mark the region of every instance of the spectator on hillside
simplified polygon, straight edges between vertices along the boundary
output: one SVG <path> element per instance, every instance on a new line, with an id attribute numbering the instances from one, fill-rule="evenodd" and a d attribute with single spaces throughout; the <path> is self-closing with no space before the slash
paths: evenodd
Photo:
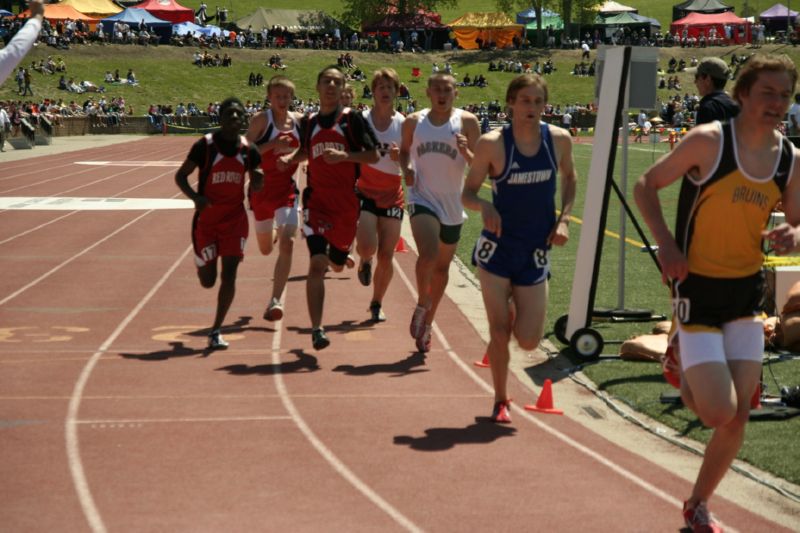
<path id="1" fill-rule="evenodd" d="M 128 84 L 136 85 L 138 83 L 134 73 L 132 69 L 129 69 L 128 74 L 127 72 L 126 79 Z"/>

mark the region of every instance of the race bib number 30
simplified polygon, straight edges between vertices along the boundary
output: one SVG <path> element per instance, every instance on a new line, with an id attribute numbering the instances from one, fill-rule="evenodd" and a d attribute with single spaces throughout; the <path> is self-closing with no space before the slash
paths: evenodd
<path id="1" fill-rule="evenodd" d="M 673 313 L 680 323 L 688 323 L 690 316 L 690 300 L 687 298 L 673 298 L 672 303 Z"/>

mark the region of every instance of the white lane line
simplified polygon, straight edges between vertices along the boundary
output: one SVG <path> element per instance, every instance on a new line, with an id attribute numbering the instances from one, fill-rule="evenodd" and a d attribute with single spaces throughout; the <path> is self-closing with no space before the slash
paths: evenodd
<path id="1" fill-rule="evenodd" d="M 0 241 L 0 245 L 4 244 L 13 240 L 31 233 L 63 219 L 78 213 L 78 211 L 75 211 L 62 215 L 51 220 Z M 124 194 L 149 184 L 169 174 L 169 172 L 165 172 L 154 177 L 122 191 L 112 196 L 115 197 Z"/>
<path id="2" fill-rule="evenodd" d="M 293 402 L 287 390 L 279 370 L 273 374 L 277 392 L 285 408 L 299 429 L 310 443 L 330 466 L 355 488 L 380 509 L 392 518 L 399 525 L 408 531 L 415 532 L 423 531 L 409 519 L 372 489 L 344 464 L 316 435 L 302 417 Z M 280 347 L 284 321 L 280 320 L 276 325 L 272 343 L 272 363 L 278 370 L 281 364 Z M 283 293 L 285 299 L 288 290 Z"/>
<path id="3" fill-rule="evenodd" d="M 147 211 L 132 220 L 103 238 L 53 268 L 4 298 L 0 302 L 0 306 L 6 303 L 61 269 L 80 257 L 84 255 L 106 241 L 129 227 L 154 211 Z"/>
<path id="4" fill-rule="evenodd" d="M 86 363 L 76 382 L 68 407 L 65 423 L 65 435 L 68 464 L 80 505 L 92 531 L 96 533 L 103 533 L 107 531 L 93 498 L 87 481 L 80 454 L 78 434 L 78 414 L 84 389 L 93 370 L 97 363 L 110 346 L 151 299 L 189 254 L 192 250 L 191 245 L 185 251 L 156 283 L 123 320 Z"/>
<path id="5" fill-rule="evenodd" d="M 40 282 L 98 246 L 134 224 L 143 218 L 154 212 L 154 210 L 150 210 L 135 218 L 103 238 L 58 265 L 4 298 L 0 302 L 1 306 Z M 183 193 L 177 193 L 174 197 Z"/>
<path id="6" fill-rule="evenodd" d="M 73 176 L 88 173 L 89 169 L 79 168 L 75 172 L 70 172 L 32 183 L 27 183 L 24 185 L 1 191 L 0 194 L 4 194 L 18 190 L 27 188 L 43 184 Z M 175 151 L 172 149 L 157 150 L 154 155 L 160 155 L 162 152 L 166 154 L 173 155 Z M 70 191 L 79 189 L 89 185 L 103 181 L 108 178 L 103 179 L 87 183 L 72 189 Z M 112 177 L 136 171 L 137 167 L 127 170 L 121 171 L 111 176 Z M 28 174 L 37 175 L 41 173 L 41 168 L 37 167 L 36 172 L 28 172 L 14 177 L 22 177 Z M 72 162 L 68 165 L 61 166 L 72 166 Z M 48 169 L 49 174 L 53 169 Z M 60 166 L 54 168 L 60 168 Z M 63 192 L 58 194 L 64 194 Z"/>
<path id="7" fill-rule="evenodd" d="M 106 424 L 110 425 L 125 424 L 169 423 L 187 423 L 210 422 L 234 422 L 257 421 L 291 420 L 291 416 L 281 415 L 274 416 L 254 416 L 232 417 L 200 417 L 192 418 L 134 419 L 96 419 L 98 420 L 86 419 L 76 420 L 75 423 L 82 425 L 97 425 Z"/>
<path id="8" fill-rule="evenodd" d="M 160 198 L 125 198 L 116 195 L 108 197 L 74 197 L 56 196 L 34 197 L 6 197 L 0 196 L 0 210 L 34 210 L 57 211 L 96 211 L 100 210 L 107 211 L 161 209 L 194 209 L 194 203 L 187 198 L 170 199 Z"/>
<path id="9" fill-rule="evenodd" d="M 534 416 L 515 404 L 511 405 L 517 415 L 526 419 L 541 429 L 568 445 L 581 452 L 647 491 L 677 508 L 682 508 L 682 502 L 626 469 L 580 443 L 563 433 L 540 421 Z M 468 365 L 461 360 L 458 355 L 450 346 L 441 330 L 434 320 L 433 330 L 442 345 L 450 358 L 457 366 L 483 389 L 490 394 L 494 393 L 493 386 L 486 382 Z M 417 291 L 395 258 L 395 269 L 416 301 Z"/>

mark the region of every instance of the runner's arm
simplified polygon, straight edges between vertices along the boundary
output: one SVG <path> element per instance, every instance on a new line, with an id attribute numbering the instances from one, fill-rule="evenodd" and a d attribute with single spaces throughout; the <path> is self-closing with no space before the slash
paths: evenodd
<path id="1" fill-rule="evenodd" d="M 797 251 L 800 247 L 800 163 L 798 163 L 800 156 L 800 150 L 794 148 L 794 161 L 792 172 L 783 194 L 782 203 L 786 222 L 779 225 L 771 230 L 763 232 L 763 236 L 770 241 L 775 252 L 779 255 L 783 255 Z"/>
<path id="2" fill-rule="evenodd" d="M 399 154 L 400 168 L 405 181 L 406 186 L 414 186 L 415 174 L 411 162 L 411 156 L 410 152 L 413 139 L 413 135 L 417 125 L 418 117 L 415 113 L 406 118 L 402 125 L 401 134 L 401 142 Z"/>
<path id="3" fill-rule="evenodd" d="M 462 155 L 469 165 L 472 162 L 476 145 L 480 136 L 480 126 L 477 117 L 471 113 L 465 112 L 462 116 L 462 120 L 463 134 L 458 136 L 457 144 Z"/>
<path id="4" fill-rule="evenodd" d="M 551 128 L 558 158 L 558 171 L 560 175 L 561 203 L 561 212 L 557 222 L 549 238 L 550 245 L 564 246 L 569 238 L 569 231 L 568 227 L 577 189 L 577 177 L 574 162 L 572 146 L 572 138 L 568 131 L 559 128 Z"/>
<path id="5" fill-rule="evenodd" d="M 479 192 L 487 176 L 497 171 L 498 154 L 502 165 L 504 153 L 502 142 L 499 138 L 500 134 L 497 130 L 480 136 L 476 145 L 474 154 L 464 186 L 462 194 L 462 201 L 465 208 L 481 212 L 484 228 L 500 237 L 501 233 L 501 218 L 492 202 L 479 197 Z"/>
<path id="6" fill-rule="evenodd" d="M 659 247 L 658 258 L 662 268 L 662 278 L 665 283 L 672 279 L 683 280 L 688 274 L 688 264 L 665 220 L 658 195 L 659 190 L 668 186 L 690 172 L 702 176 L 711 170 L 710 159 L 716 158 L 721 140 L 721 133 L 716 123 L 694 127 L 674 149 L 657 160 L 637 181 L 634 187 L 634 197 L 641 214 Z"/>

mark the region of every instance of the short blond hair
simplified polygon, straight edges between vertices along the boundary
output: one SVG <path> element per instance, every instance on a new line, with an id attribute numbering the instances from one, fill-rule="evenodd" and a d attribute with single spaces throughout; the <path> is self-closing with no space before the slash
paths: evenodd
<path id="1" fill-rule="evenodd" d="M 356 97 L 356 93 L 355 88 L 352 84 L 346 83 L 343 88 L 342 90 L 342 94 L 348 93 L 355 101 Z"/>
<path id="2" fill-rule="evenodd" d="M 446 72 L 440 72 L 434 73 L 428 78 L 428 87 L 430 87 L 434 81 L 443 80 L 447 81 L 454 87 L 456 87 L 456 81 L 455 77 L 451 74 Z"/>
<path id="3" fill-rule="evenodd" d="M 283 75 L 276 75 L 271 77 L 267 85 L 267 93 L 269 94 L 272 89 L 276 87 L 285 87 L 289 89 L 294 93 L 295 91 L 295 86 L 293 82 L 287 77 Z"/>
<path id="4" fill-rule="evenodd" d="M 400 86 L 400 81 L 399 76 L 395 70 L 391 68 L 386 67 L 376 70 L 373 74 L 371 82 L 371 88 L 373 93 L 377 84 L 381 79 L 385 79 L 391 82 L 394 87 L 396 92 L 399 92 Z"/>

